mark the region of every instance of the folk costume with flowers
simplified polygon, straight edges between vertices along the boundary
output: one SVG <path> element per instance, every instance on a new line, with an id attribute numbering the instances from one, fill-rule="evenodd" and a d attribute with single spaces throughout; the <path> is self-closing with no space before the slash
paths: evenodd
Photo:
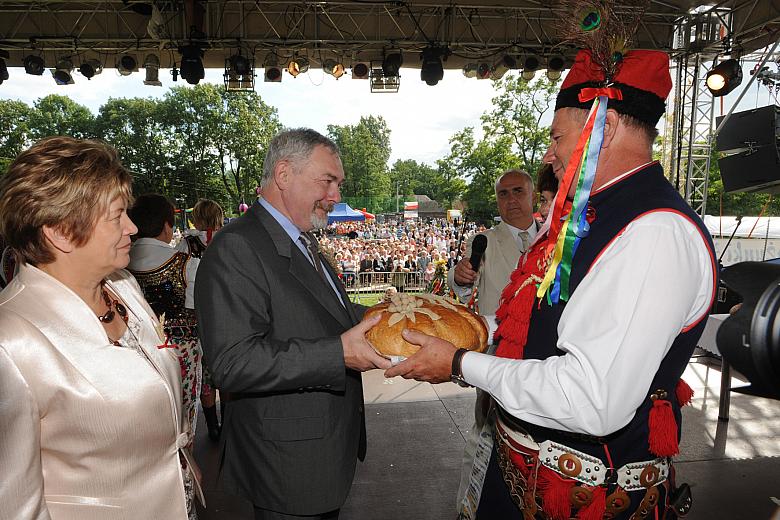
<path id="1" fill-rule="evenodd" d="M 497 315 L 497 358 L 468 352 L 462 359 L 462 373 L 467 382 L 488 391 L 496 402 L 495 440 L 475 518 L 613 519 L 674 518 L 674 506 L 687 507 L 685 487 L 676 487 L 671 459 L 679 450 L 681 407 L 691 396 L 690 389 L 679 379 L 702 332 L 717 283 L 712 242 L 702 222 L 667 181 L 658 162 L 647 162 L 598 186 L 593 185 L 602 143 L 606 108 L 654 126 L 664 111 L 664 101 L 671 87 L 667 55 L 653 51 L 628 51 L 609 79 L 587 51 L 580 51 L 557 99 L 556 110 L 569 107 L 592 109 L 560 185 L 552 215 L 528 253 L 522 258 L 502 296 Z M 567 199 L 573 181 L 578 184 L 572 200 Z"/>

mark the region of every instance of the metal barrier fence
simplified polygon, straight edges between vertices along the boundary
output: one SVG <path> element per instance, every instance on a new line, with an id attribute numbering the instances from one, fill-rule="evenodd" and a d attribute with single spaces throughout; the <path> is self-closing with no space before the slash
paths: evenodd
<path id="1" fill-rule="evenodd" d="M 424 279 L 423 273 L 398 271 L 388 272 L 363 272 L 357 273 L 345 270 L 342 274 L 342 280 L 348 293 L 353 301 L 359 302 L 364 298 L 371 298 L 382 295 L 393 286 L 398 292 L 425 292 L 428 284 Z"/>

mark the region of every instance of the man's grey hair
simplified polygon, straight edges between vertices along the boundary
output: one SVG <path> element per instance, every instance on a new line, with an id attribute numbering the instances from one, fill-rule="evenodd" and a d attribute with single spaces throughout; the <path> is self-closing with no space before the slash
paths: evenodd
<path id="1" fill-rule="evenodd" d="M 295 164 L 296 168 L 310 157 L 316 146 L 324 146 L 335 155 L 339 155 L 339 148 L 332 140 L 316 131 L 308 128 L 297 128 L 282 131 L 273 138 L 269 144 L 263 167 L 263 177 L 261 181 L 261 187 L 266 187 L 272 179 L 275 166 L 281 161 L 286 160 Z"/>
<path id="2" fill-rule="evenodd" d="M 504 172 L 498 176 L 495 182 L 494 188 L 496 191 L 500 182 L 505 176 L 510 175 L 519 175 L 524 176 L 532 192 L 533 191 L 534 183 L 532 176 L 527 172 L 521 169 L 511 169 Z"/>

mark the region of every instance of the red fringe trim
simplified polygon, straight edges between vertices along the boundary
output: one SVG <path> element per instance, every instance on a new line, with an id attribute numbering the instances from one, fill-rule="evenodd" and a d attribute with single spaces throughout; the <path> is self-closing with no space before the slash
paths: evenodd
<path id="1" fill-rule="evenodd" d="M 595 487 L 587 487 L 592 493 L 593 500 L 590 504 L 580 509 L 576 517 L 581 520 L 602 520 L 603 516 L 606 511 L 606 489 L 600 486 Z"/>
<path id="2" fill-rule="evenodd" d="M 675 391 L 677 400 L 680 407 L 685 406 L 690 404 L 694 395 L 694 391 L 683 379 L 679 379 Z"/>
<path id="3" fill-rule="evenodd" d="M 671 456 L 675 455 L 679 452 L 678 439 L 678 427 L 676 423 L 671 403 L 667 400 L 663 399 L 655 399 L 649 414 L 649 436 L 648 438 L 650 451 L 660 457 Z"/>
<path id="4" fill-rule="evenodd" d="M 543 509 L 549 515 L 552 520 L 568 520 L 570 517 L 571 509 L 570 494 L 575 482 L 570 479 L 565 479 L 550 469 L 543 466 L 539 468 L 538 477 L 538 484 L 537 488 L 543 503 Z"/>

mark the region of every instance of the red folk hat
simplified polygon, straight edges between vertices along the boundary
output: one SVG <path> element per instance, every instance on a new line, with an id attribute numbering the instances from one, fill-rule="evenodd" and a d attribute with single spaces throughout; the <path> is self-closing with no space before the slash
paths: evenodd
<path id="1" fill-rule="evenodd" d="M 618 112 L 655 126 L 665 110 L 665 100 L 671 89 L 672 85 L 669 67 L 669 57 L 665 52 L 649 50 L 630 50 L 622 58 L 615 74 L 608 84 L 603 68 L 593 62 L 590 51 L 582 49 L 576 56 L 574 64 L 564 80 L 556 102 L 556 110 L 567 107 L 589 109 L 595 96 L 604 94 L 610 97 L 609 106 Z"/>

